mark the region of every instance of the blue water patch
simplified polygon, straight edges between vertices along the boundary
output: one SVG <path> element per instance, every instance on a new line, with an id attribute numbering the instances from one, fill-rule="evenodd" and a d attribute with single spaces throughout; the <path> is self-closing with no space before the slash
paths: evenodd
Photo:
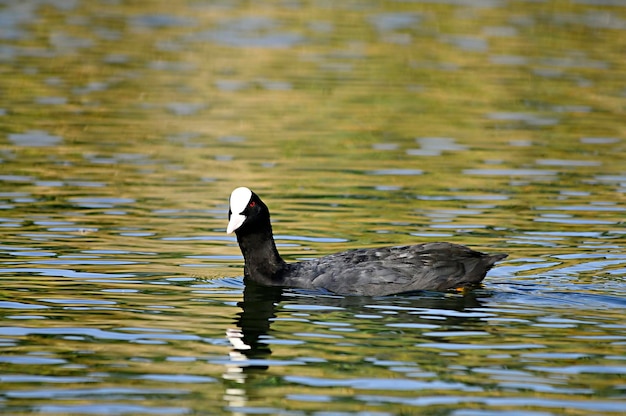
<path id="1" fill-rule="evenodd" d="M 48 147 L 60 144 L 64 140 L 59 136 L 52 135 L 45 131 L 39 130 L 30 130 L 24 133 L 14 133 L 8 135 L 8 139 L 14 144 L 18 146 L 31 147 Z"/>

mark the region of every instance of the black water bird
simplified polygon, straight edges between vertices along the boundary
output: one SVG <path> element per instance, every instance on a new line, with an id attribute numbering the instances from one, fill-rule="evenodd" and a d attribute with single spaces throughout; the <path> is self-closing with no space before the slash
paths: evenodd
<path id="1" fill-rule="evenodd" d="M 424 290 L 441 291 L 456 288 L 477 286 L 495 263 L 507 257 L 507 253 L 489 254 L 475 251 L 465 246 L 443 242 L 426 243 L 417 245 L 349 250 L 302 262 L 288 263 L 283 260 L 276 247 L 271 226 L 269 209 L 259 196 L 246 187 L 238 187 L 230 195 L 227 233 L 236 233 L 238 243 L 244 258 L 244 278 L 263 285 L 311 289 L 322 289 L 342 295 L 381 296 Z"/>

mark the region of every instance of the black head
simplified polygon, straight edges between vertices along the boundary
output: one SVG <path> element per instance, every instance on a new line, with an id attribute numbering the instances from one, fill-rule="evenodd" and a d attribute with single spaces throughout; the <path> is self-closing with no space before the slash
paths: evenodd
<path id="1" fill-rule="evenodd" d="M 256 227 L 264 227 L 266 224 L 269 225 L 269 211 L 267 207 L 259 197 L 247 187 L 239 187 L 232 192 L 230 197 L 228 217 L 229 221 L 227 229 L 228 234 L 234 232 L 239 233 L 247 231 Z"/>

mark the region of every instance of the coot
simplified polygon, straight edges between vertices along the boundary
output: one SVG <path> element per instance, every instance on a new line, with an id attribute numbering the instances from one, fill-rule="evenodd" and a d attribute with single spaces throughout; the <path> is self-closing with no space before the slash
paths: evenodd
<path id="1" fill-rule="evenodd" d="M 363 249 L 355 249 L 303 262 L 286 263 L 278 253 L 273 236 L 268 207 L 256 194 L 246 187 L 239 187 L 233 191 L 230 197 L 228 234 L 235 232 L 244 260 L 244 278 L 263 285 L 327 290 L 342 295 L 381 296 L 423 290 L 443 291 L 452 288 L 474 286 L 483 280 L 487 272 L 496 262 L 505 258 L 508 254 L 488 254 L 475 251 L 465 246 L 442 242 L 428 243 L 406 246 Z"/>

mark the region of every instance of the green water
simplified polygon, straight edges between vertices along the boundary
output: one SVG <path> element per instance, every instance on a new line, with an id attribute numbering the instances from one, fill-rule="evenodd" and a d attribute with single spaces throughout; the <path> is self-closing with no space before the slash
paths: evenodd
<path id="1" fill-rule="evenodd" d="M 626 406 L 626 236 L 626 131 L 623 119 L 626 106 L 626 8 L 620 1 L 415 1 L 276 1 L 0 1 L 0 412 L 8 414 L 75 414 L 494 415 L 578 415 L 621 414 Z M 374 298 L 343 297 L 297 290 L 278 292 L 242 285 L 242 259 L 234 238 L 225 234 L 228 195 L 237 186 L 251 186 L 270 207 L 279 250 L 290 262 L 353 248 L 435 241 L 459 242 L 480 250 L 509 253 L 509 258 L 490 272 L 482 288 L 466 293 L 430 293 Z"/>

